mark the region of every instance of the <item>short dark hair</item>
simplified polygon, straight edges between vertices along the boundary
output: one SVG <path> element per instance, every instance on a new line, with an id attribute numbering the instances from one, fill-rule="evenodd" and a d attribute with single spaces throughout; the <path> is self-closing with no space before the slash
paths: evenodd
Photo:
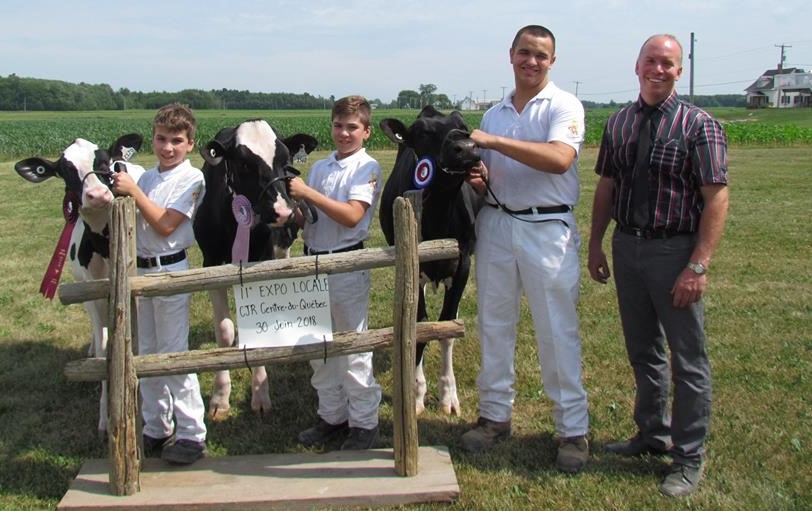
<path id="1" fill-rule="evenodd" d="M 159 126 L 167 129 L 173 132 L 178 132 L 182 131 L 186 133 L 187 137 L 190 141 L 194 141 L 196 129 L 196 119 L 190 108 L 186 105 L 175 103 L 162 106 L 157 113 L 153 121 L 153 130 Z"/>
<path id="2" fill-rule="evenodd" d="M 332 118 L 348 115 L 352 115 L 357 114 L 365 127 L 369 127 L 371 118 L 371 106 L 364 96 L 357 95 L 352 95 L 340 99 L 335 102 L 332 108 Z"/>
<path id="3" fill-rule="evenodd" d="M 519 30 L 516 34 L 511 45 L 511 49 L 515 49 L 522 35 L 526 33 L 536 37 L 546 38 L 550 38 L 553 44 L 552 46 L 553 54 L 555 53 L 555 37 L 551 31 L 545 27 L 540 25 L 527 25 Z"/>

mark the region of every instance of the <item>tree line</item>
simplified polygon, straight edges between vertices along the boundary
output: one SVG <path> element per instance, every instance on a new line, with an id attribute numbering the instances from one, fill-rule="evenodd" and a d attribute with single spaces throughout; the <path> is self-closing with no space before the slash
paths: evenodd
<path id="1" fill-rule="evenodd" d="M 122 88 L 115 90 L 108 84 L 71 83 L 63 81 L 22 77 L 12 74 L 6 77 L 0 76 L 0 111 L 85 111 L 100 110 L 157 109 L 168 103 L 175 102 L 186 104 L 195 109 L 271 110 L 330 109 L 335 100 L 334 96 L 324 97 L 308 94 L 251 92 L 226 89 L 214 90 L 187 89 L 176 92 L 140 92 Z M 428 104 L 444 110 L 473 108 L 471 98 L 463 98 L 452 102 L 446 94 L 437 93 L 437 85 L 421 83 L 417 90 L 402 90 L 392 102 L 384 102 L 379 99 L 370 99 L 370 103 L 376 108 L 404 108 L 419 109 Z M 745 95 L 731 95 L 695 96 L 694 103 L 701 107 L 747 106 Z M 617 108 L 622 105 L 614 102 L 602 103 L 583 101 L 586 108 Z"/>

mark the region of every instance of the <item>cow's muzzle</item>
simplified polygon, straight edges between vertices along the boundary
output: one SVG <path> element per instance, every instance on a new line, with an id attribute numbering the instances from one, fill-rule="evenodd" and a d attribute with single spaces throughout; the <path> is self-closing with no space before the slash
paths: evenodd
<path id="1" fill-rule="evenodd" d="M 470 137 L 470 133 L 465 130 L 459 129 L 453 129 L 447 134 L 442 143 L 439 161 L 440 168 L 445 172 L 451 174 L 460 174 L 467 173 L 470 168 L 478 164 L 481 160 L 481 153 L 479 148 Z"/>

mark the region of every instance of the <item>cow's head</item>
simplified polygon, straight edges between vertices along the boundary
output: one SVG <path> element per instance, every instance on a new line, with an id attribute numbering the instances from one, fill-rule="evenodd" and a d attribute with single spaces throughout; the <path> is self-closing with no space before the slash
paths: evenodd
<path id="1" fill-rule="evenodd" d="M 468 170 L 479 162 L 481 158 L 480 150 L 471 140 L 468 129 L 460 113 L 455 111 L 447 115 L 441 113 L 431 106 L 425 106 L 416 119 L 408 128 L 398 119 L 389 118 L 381 121 L 380 126 L 387 137 L 401 147 L 408 147 L 413 151 L 416 162 L 415 169 L 415 183 L 418 187 L 427 186 L 434 181 L 453 182 L 458 185 Z"/>
<path id="2" fill-rule="evenodd" d="M 252 207 L 263 223 L 272 226 L 281 226 L 290 218 L 294 207 L 287 190 L 287 179 L 300 174 L 291 164 L 291 151 L 296 152 L 303 150 L 306 154 L 313 151 L 317 145 L 316 138 L 303 134 L 298 134 L 282 140 L 276 132 L 266 121 L 258 119 L 245 121 L 234 128 L 225 128 L 219 131 L 215 137 L 200 150 L 208 168 L 207 172 L 211 175 L 221 171 L 228 186 L 234 195 L 244 195 L 251 203 Z"/>
<path id="3" fill-rule="evenodd" d="M 126 169 L 130 166 L 115 167 L 114 163 L 127 161 L 142 145 L 142 136 L 134 133 L 121 136 L 106 150 L 100 148 L 95 144 L 79 137 L 64 150 L 57 162 L 38 157 L 32 157 L 15 163 L 15 171 L 25 179 L 34 183 L 38 183 L 55 176 L 63 179 L 66 187 L 66 200 L 69 196 L 72 201 L 76 201 L 83 210 L 101 209 L 112 203 L 113 195 L 110 189 L 112 172 Z"/>

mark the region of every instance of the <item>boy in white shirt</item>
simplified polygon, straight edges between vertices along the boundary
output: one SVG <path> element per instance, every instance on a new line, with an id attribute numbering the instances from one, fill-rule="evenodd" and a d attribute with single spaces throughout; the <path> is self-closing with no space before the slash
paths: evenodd
<path id="1" fill-rule="evenodd" d="M 290 196 L 297 201 L 303 199 L 320 210 L 316 223 L 303 225 L 303 239 L 305 243 L 305 256 L 341 252 L 363 248 L 381 191 L 381 170 L 377 161 L 367 154 L 362 144 L 371 134 L 370 122 L 371 110 L 369 103 L 362 96 L 348 96 L 337 101 L 332 108 L 332 138 L 336 149 L 328 158 L 315 162 L 307 175 L 307 185 L 300 177 L 290 181 Z M 378 440 L 378 409 L 382 393 L 373 376 L 372 352 L 333 357 L 326 360 L 311 360 L 314 372 L 311 381 L 319 396 L 318 424 L 299 433 L 298 439 L 305 446 L 321 445 L 340 435 L 346 435 L 341 450 L 359 450 L 372 448 Z M 368 269 L 349 273 L 329 275 L 329 290 L 333 331 L 367 331 L 370 276 Z"/>
<path id="2" fill-rule="evenodd" d="M 193 150 L 196 122 L 190 108 L 179 104 L 171 104 L 160 108 L 153 122 L 152 149 L 158 160 L 157 165 L 142 175 L 137 184 L 127 173 L 117 173 L 114 178 L 114 192 L 134 197 L 137 209 L 136 234 L 138 275 L 188 269 L 187 249 L 195 242 L 192 220 L 206 190 L 202 172 L 191 165 L 186 155 Z M 205 410 L 196 373 L 142 378 L 139 383 L 142 405 L 144 455 L 160 455 L 166 461 L 173 464 L 190 464 L 205 455 L 206 427 L 204 423 Z M 189 328 L 189 293 L 168 296 L 142 297 L 137 298 L 138 326 L 138 354 L 149 354 L 187 351 Z"/>

